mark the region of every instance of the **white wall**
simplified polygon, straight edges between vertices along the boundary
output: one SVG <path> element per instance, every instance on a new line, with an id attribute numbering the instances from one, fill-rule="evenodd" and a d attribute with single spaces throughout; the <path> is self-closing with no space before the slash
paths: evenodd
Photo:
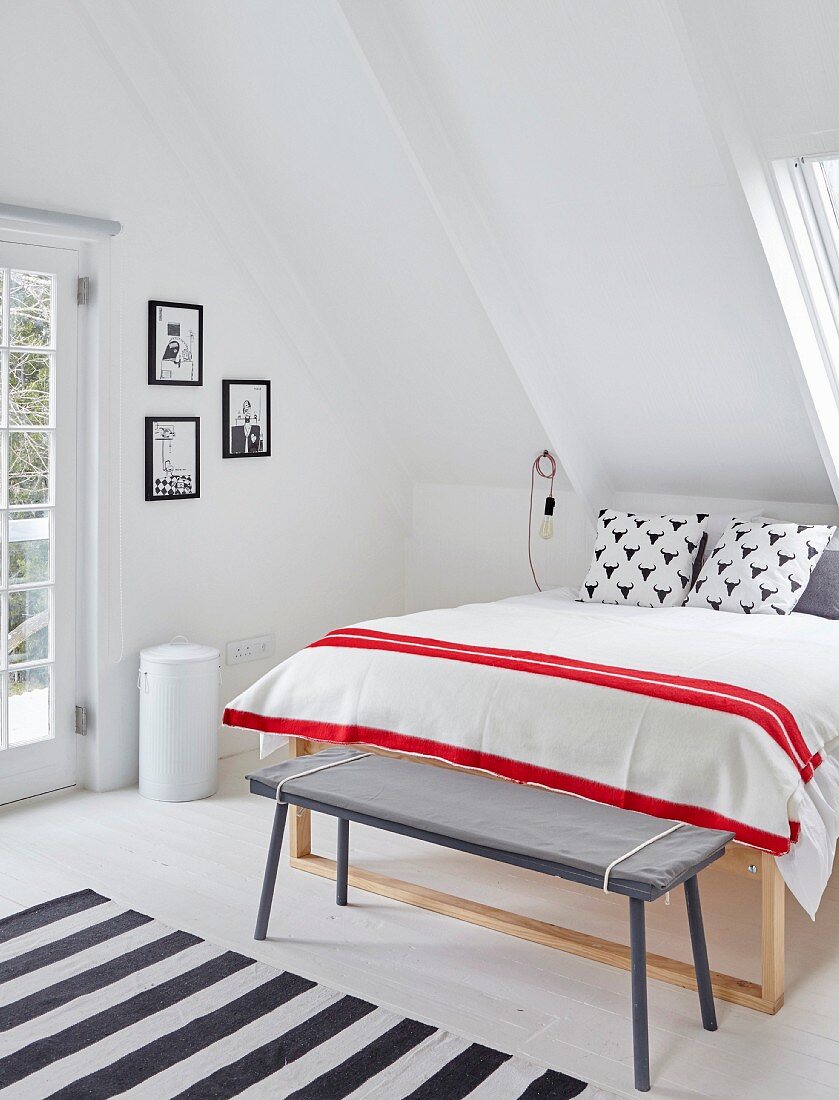
<path id="1" fill-rule="evenodd" d="M 414 494 L 414 528 L 407 547 L 407 608 L 415 610 L 489 600 L 535 591 L 527 560 L 526 524 L 529 489 L 498 489 L 455 486 L 417 485 Z M 557 493 L 554 540 L 546 543 L 537 537 L 544 492 L 534 502 L 534 562 L 542 588 L 563 585 L 580 586 L 592 556 L 594 533 L 577 498 L 570 492 Z M 839 510 L 836 506 L 750 499 L 702 497 L 623 492 L 615 494 L 610 506 L 643 514 L 704 512 L 721 517 L 761 513 L 779 520 L 838 524 Z"/>
<path id="2" fill-rule="evenodd" d="M 143 25 L 156 27 L 155 46 L 211 128 L 215 142 L 245 195 L 274 234 L 301 277 L 355 381 L 372 405 L 379 424 L 414 481 L 515 485 L 518 472 L 543 434 L 537 417 L 449 242 L 376 98 L 343 27 L 337 4 L 326 0 L 130 0 Z M 97 16 L 112 0 L 87 0 Z"/>
<path id="3" fill-rule="evenodd" d="M 760 513 L 785 522 L 839 524 L 839 508 L 835 505 L 818 504 L 749 498 L 687 497 L 674 495 L 624 492 L 616 494 L 614 506 L 623 510 L 654 514 L 671 514 L 689 512 L 707 513 L 713 516 L 729 516 Z"/>
<path id="4" fill-rule="evenodd" d="M 692 72 L 662 0 L 534 0 L 530 3 L 357 0 L 76 0 L 106 32 L 116 65 L 131 73 L 140 98 L 166 115 L 175 151 L 186 141 L 173 120 L 187 107 L 201 122 L 221 170 L 296 269 L 359 393 L 363 393 L 409 482 L 516 487 L 521 467 L 546 435 L 561 460 L 569 438 L 553 426 L 561 407 L 615 489 L 783 497 L 824 503 L 833 498 L 788 351 L 778 337 L 780 315 L 754 229 L 714 139 Z M 440 132 L 507 275 L 503 292 L 475 270 L 476 249 L 464 248 L 462 211 L 438 185 L 435 204 L 422 180 L 439 175 L 426 147 L 406 148 L 405 101 L 425 104 L 438 120 Z M 370 63 L 347 32 L 345 13 L 366 16 L 366 26 L 391 26 L 409 97 L 388 81 L 377 96 Z M 500 299 L 515 297 L 553 384 L 534 387 L 527 355 L 514 354 Z M 168 113 L 154 93 L 161 71 L 181 90 Z M 793 0 L 773 0 L 778 25 L 796 20 Z M 159 69 L 143 83 L 143 66 L 149 53 Z M 247 241 L 247 260 L 261 248 L 255 235 Z"/>
<path id="5" fill-rule="evenodd" d="M 825 503 L 834 498 L 797 384 L 798 367 L 777 335 L 782 316 L 736 181 L 728 175 L 665 4 L 654 0 L 532 0 L 527 4 L 485 0 L 478 5 L 441 0 L 345 0 L 345 4 L 393 21 L 408 60 L 433 106 L 474 196 L 538 328 L 581 430 L 616 490 L 769 496 Z M 779 24 L 796 22 L 797 3 L 773 2 L 785 12 Z M 551 438 L 561 459 L 563 439 Z"/>
<path id="6" fill-rule="evenodd" d="M 728 0 L 706 0 L 705 24 L 716 28 L 718 44 L 727 61 L 730 75 L 740 96 L 755 138 L 769 157 L 793 157 L 805 154 L 839 154 L 839 68 L 835 62 L 839 40 L 839 6 L 832 0 Z"/>
<path id="7" fill-rule="evenodd" d="M 111 325 L 110 355 L 105 356 L 110 392 L 103 437 L 110 449 L 100 456 L 109 472 L 103 505 L 110 507 L 98 584 L 107 601 L 104 618 L 109 634 L 98 639 L 101 695 L 86 748 L 90 785 L 107 788 L 131 782 L 136 774 L 137 691 L 135 686 L 138 649 L 178 634 L 222 647 L 226 640 L 274 630 L 280 657 L 339 623 L 402 610 L 404 598 L 404 532 L 392 508 L 357 456 L 354 439 L 364 430 L 336 407 L 315 363 L 304 362 L 286 338 L 284 328 L 215 231 L 158 132 L 113 72 L 72 5 L 36 2 L 0 4 L 7 87 L 17 88 L 14 108 L 1 113 L 2 200 L 29 206 L 70 210 L 119 219 L 126 228 L 114 245 L 111 303 L 101 302 Z M 146 386 L 146 303 L 149 298 L 201 302 L 205 309 L 205 384 L 201 390 L 155 388 Z M 180 503 L 143 502 L 143 417 L 151 412 L 202 416 L 202 498 Z M 273 389 L 273 456 L 263 461 L 221 460 L 221 378 L 270 377 Z M 124 655 L 120 663 L 117 529 L 119 384 L 122 379 Z M 223 698 L 229 698 L 269 667 L 264 661 L 224 670 Z M 222 753 L 245 747 L 251 735 L 224 732 Z M 38 69 L 32 70 L 33 42 L 37 44 Z M 82 373 L 96 364 L 81 362 Z"/>
<path id="8" fill-rule="evenodd" d="M 111 297 L 105 306 L 102 448 L 110 469 L 102 487 L 98 580 L 106 595 L 90 680 L 101 692 L 88 746 L 90 782 L 104 787 L 130 781 L 135 773 L 136 651 L 179 632 L 214 643 L 274 629 L 280 657 L 332 625 L 411 608 L 493 598 L 532 589 L 525 544 L 529 461 L 543 447 L 550 409 L 535 406 L 498 337 L 497 320 L 454 248 L 343 26 L 339 4 L 304 0 L 28 0 L 0 0 L 6 86 L 15 89 L 14 107 L 0 114 L 1 200 L 117 218 L 126 228 L 114 244 Z M 753 235 L 711 138 L 700 100 L 661 3 L 484 0 L 477 19 L 473 4 L 404 1 L 387 9 L 504 262 L 582 433 L 622 494 L 609 502 L 632 508 L 713 510 L 704 496 L 650 497 L 643 492 L 780 494 L 818 503 L 780 513 L 810 518 L 832 495 L 789 361 L 776 339 L 777 304 L 764 294 Z M 149 296 L 204 303 L 207 385 L 198 392 L 151 389 L 145 385 L 145 304 Z M 203 497 L 197 502 L 151 506 L 143 501 L 142 423 L 146 413 L 192 413 L 203 417 Z M 219 455 L 221 377 L 269 376 L 274 383 L 275 456 L 268 461 L 223 462 Z M 559 472 L 555 542 L 533 544 L 544 584 L 580 583 L 590 551 L 591 531 Z M 122 379 L 124 660 L 118 654 L 118 380 Z M 227 697 L 266 669 L 252 663 L 224 673 Z M 763 6 L 748 2 L 734 28 L 746 39 Z M 784 135 L 809 126 L 802 96 Z M 782 27 L 793 6 L 773 0 L 773 26 Z M 225 733 L 222 752 L 248 744 L 244 735 Z M 346 6 L 382 10 L 371 0 Z"/>
<path id="9" fill-rule="evenodd" d="M 520 489 L 426 484 L 415 485 L 413 530 L 407 546 L 407 609 L 414 610 L 498 599 L 535 590 L 527 559 L 527 519 L 529 487 L 526 482 Z M 578 498 L 569 491 L 556 491 L 555 536 L 548 542 L 537 537 L 543 513 L 545 491 L 541 486 L 534 495 L 532 544 L 534 566 L 542 589 L 565 584 L 579 584 L 588 562 L 593 533 Z"/>

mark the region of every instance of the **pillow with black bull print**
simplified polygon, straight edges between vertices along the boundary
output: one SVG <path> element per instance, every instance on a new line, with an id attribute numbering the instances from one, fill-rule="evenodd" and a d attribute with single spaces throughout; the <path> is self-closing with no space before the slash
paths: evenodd
<path id="1" fill-rule="evenodd" d="M 605 509 L 599 513 L 593 557 L 579 596 L 579 601 L 653 607 L 679 606 L 684 603 L 694 577 L 694 568 L 704 540 L 708 516 L 703 514 L 645 516 Z"/>
<path id="2" fill-rule="evenodd" d="M 789 614 L 795 607 L 836 529 L 829 526 L 782 523 L 764 520 L 751 520 L 732 523 L 712 551 L 689 597 L 688 606 L 746 614 Z"/>

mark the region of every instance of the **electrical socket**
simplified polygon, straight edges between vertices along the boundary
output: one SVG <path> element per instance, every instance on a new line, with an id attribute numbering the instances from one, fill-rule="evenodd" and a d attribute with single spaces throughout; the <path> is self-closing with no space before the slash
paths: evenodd
<path id="1" fill-rule="evenodd" d="M 274 633 L 237 641 L 232 641 L 227 643 L 226 661 L 227 665 L 232 665 L 269 658 L 274 655 L 275 645 L 275 636 Z"/>

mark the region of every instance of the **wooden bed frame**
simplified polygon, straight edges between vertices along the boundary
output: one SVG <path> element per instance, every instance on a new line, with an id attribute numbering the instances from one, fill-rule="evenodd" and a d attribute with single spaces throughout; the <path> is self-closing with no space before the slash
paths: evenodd
<path id="1" fill-rule="evenodd" d="M 350 866 L 349 883 L 356 888 L 580 956 L 629 970 L 630 948 L 614 942 L 372 872 Z M 773 1015 L 784 1002 L 784 941 L 785 885 L 772 855 L 747 846 L 731 845 L 726 854 L 705 873 L 724 872 L 761 881 L 761 982 L 757 983 L 712 971 L 713 991 L 718 998 Z M 311 811 L 298 809 L 291 817 L 290 842 L 290 866 L 333 880 L 336 876 L 336 862 L 311 852 Z M 692 965 L 659 955 L 647 954 L 648 976 L 685 988 L 697 988 Z M 289 738 L 290 757 L 300 757 L 320 750 L 323 746 L 303 739 Z M 403 755 L 364 744 L 358 747 L 387 757 Z M 443 762 L 429 759 L 420 761 L 431 766 L 450 767 Z"/>

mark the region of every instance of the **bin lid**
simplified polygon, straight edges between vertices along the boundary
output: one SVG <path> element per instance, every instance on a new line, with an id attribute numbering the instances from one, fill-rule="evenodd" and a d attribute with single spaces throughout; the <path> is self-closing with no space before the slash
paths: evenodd
<path id="1" fill-rule="evenodd" d="M 217 662 L 220 657 L 219 650 L 211 646 L 190 642 L 185 639 L 181 640 L 177 638 L 169 642 L 143 649 L 140 654 L 141 661 L 145 663 L 165 664 L 206 662 L 210 661 Z"/>

